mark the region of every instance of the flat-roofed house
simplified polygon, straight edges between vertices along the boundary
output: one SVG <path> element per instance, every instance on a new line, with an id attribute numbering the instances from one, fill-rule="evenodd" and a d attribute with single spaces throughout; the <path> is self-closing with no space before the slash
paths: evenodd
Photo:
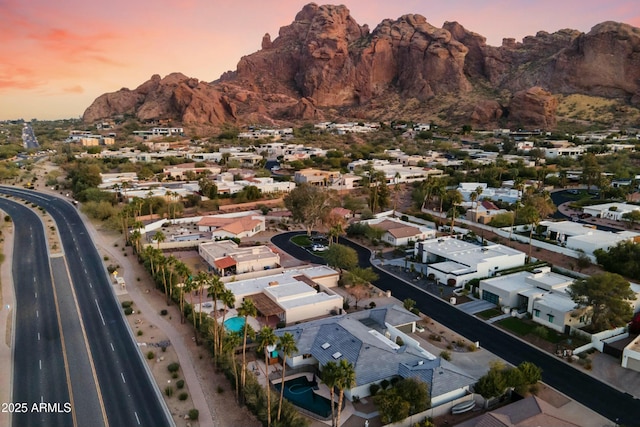
<path id="1" fill-rule="evenodd" d="M 243 300 L 248 298 L 253 301 L 260 315 L 266 318 L 277 316 L 279 321 L 289 324 L 323 316 L 336 314 L 342 310 L 343 298 L 331 290 L 336 287 L 340 273 L 326 266 L 315 266 L 313 267 L 286 269 L 277 273 L 249 279 L 230 282 L 225 283 L 225 287 L 234 294 L 236 308 L 242 304 Z"/>
<path id="2" fill-rule="evenodd" d="M 567 292 L 574 279 L 551 271 L 551 267 L 541 267 L 532 272 L 524 271 L 482 280 L 479 284 L 479 292 L 482 299 L 508 309 L 514 310 L 521 313 L 528 312 L 533 321 L 563 333 L 570 327 L 582 327 L 588 322 L 587 309 L 583 308 L 578 308 Z"/>
<path id="3" fill-rule="evenodd" d="M 268 247 L 263 245 L 247 247 L 240 247 L 234 242 L 230 240 L 203 243 L 198 246 L 199 254 L 216 273 L 220 276 L 229 276 L 271 269 L 280 267 L 280 259 L 279 254 L 275 253 Z"/>
<path id="4" fill-rule="evenodd" d="M 452 286 L 462 286 L 470 280 L 476 278 L 492 277 L 499 271 L 522 266 L 525 264 L 525 253 L 500 244 L 491 244 L 484 246 L 449 237 L 426 240 L 415 244 L 415 255 L 423 263 L 427 264 L 427 275 L 438 282 Z"/>

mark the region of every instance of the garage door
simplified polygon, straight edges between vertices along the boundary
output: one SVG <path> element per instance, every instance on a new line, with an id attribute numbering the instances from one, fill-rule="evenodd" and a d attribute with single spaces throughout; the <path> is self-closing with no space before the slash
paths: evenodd
<path id="1" fill-rule="evenodd" d="M 499 296 L 495 294 L 485 290 L 483 290 L 482 293 L 482 299 L 496 305 L 499 305 Z"/>

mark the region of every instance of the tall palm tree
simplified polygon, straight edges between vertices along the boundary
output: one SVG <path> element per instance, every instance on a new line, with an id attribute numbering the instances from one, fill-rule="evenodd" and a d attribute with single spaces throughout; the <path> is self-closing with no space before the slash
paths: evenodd
<path id="1" fill-rule="evenodd" d="M 283 358 L 282 369 L 282 377 L 280 395 L 277 418 L 278 421 L 280 421 L 283 399 L 285 383 L 285 374 L 287 357 L 291 356 L 298 351 L 294 337 L 291 333 L 286 332 L 279 338 L 277 347 L 279 351 Z"/>
<path id="2" fill-rule="evenodd" d="M 340 426 L 340 419 L 344 394 L 345 389 L 351 389 L 355 384 L 355 370 L 353 366 L 350 362 L 345 359 L 341 359 L 338 368 L 338 373 L 337 378 L 336 385 L 339 391 L 338 407 L 337 411 L 336 422 L 336 426 Z"/>
<path id="3" fill-rule="evenodd" d="M 478 195 L 476 191 L 472 191 L 469 196 L 470 200 L 472 203 L 472 207 L 473 207 L 475 203 L 474 211 L 474 222 L 478 221 L 477 220 L 477 206 L 476 201 L 478 197 Z"/>
<path id="4" fill-rule="evenodd" d="M 185 281 L 183 288 L 184 292 L 189 293 L 189 302 L 191 306 L 191 313 L 195 336 L 196 344 L 199 345 L 199 340 L 196 323 L 196 316 L 194 308 L 193 297 L 193 292 L 200 287 L 200 284 L 196 277 L 192 280 Z"/>
<path id="5" fill-rule="evenodd" d="M 181 323 L 184 323 L 184 296 L 186 284 L 187 281 L 190 281 L 191 272 L 187 265 L 184 262 L 180 261 L 176 265 L 176 271 L 182 280 L 177 286 L 180 290 L 179 299 L 179 303 L 181 315 Z"/>
<path id="6" fill-rule="evenodd" d="M 207 283 L 207 295 L 212 297 L 213 303 L 214 322 L 213 325 L 213 333 L 214 349 L 218 339 L 220 327 L 217 321 L 217 302 L 221 294 L 225 288 L 223 283 L 221 281 L 219 276 L 214 275 L 209 278 L 209 280 Z"/>
<path id="7" fill-rule="evenodd" d="M 245 325 L 243 337 L 242 363 L 241 370 L 241 384 L 244 389 L 246 378 L 246 347 L 248 328 L 248 317 L 255 317 L 257 314 L 257 309 L 252 299 L 246 297 L 237 311 L 240 316 L 244 317 L 245 321 Z"/>
<path id="8" fill-rule="evenodd" d="M 162 231 L 158 230 L 154 235 L 153 240 L 155 240 L 157 243 L 157 249 L 160 250 L 160 243 L 164 242 L 166 240 L 166 236 L 165 235 Z"/>
<path id="9" fill-rule="evenodd" d="M 165 282 L 165 289 L 164 289 L 166 296 L 168 306 L 170 303 L 173 286 L 173 275 L 176 271 L 177 262 L 178 262 L 177 258 L 171 255 L 167 259 L 167 265 L 169 268 L 169 275 L 168 288 Z"/>
<path id="10" fill-rule="evenodd" d="M 456 207 L 462 202 L 463 198 L 461 194 L 458 190 L 451 190 L 447 192 L 447 197 L 451 203 L 452 215 L 451 227 L 450 234 L 453 235 L 454 233 L 454 229 L 456 214 Z"/>
<path id="11" fill-rule="evenodd" d="M 223 348 L 224 352 L 228 354 L 233 368 L 235 383 L 235 387 L 236 401 L 239 401 L 239 381 L 237 369 L 237 363 L 235 355 L 235 349 L 241 344 L 242 340 L 242 334 L 238 331 L 233 331 L 226 334 L 223 343 Z"/>
<path id="12" fill-rule="evenodd" d="M 132 253 L 140 253 L 140 241 L 142 236 L 140 231 L 139 229 L 135 229 L 131 232 L 130 236 L 130 240 L 132 243 Z"/>
<path id="13" fill-rule="evenodd" d="M 398 201 L 398 197 L 400 192 L 400 180 L 401 176 L 399 172 L 396 172 L 394 176 L 394 206 L 393 215 L 395 216 L 397 208 Z"/>
<path id="14" fill-rule="evenodd" d="M 266 383 L 267 405 L 267 427 L 270 427 L 271 423 L 271 406 L 269 372 L 269 359 L 270 353 L 275 345 L 279 341 L 272 328 L 268 326 L 264 326 L 260 331 L 258 335 L 258 350 L 263 352 L 265 359 L 265 373 L 267 384 Z"/>
<path id="15" fill-rule="evenodd" d="M 224 288 L 219 297 L 220 301 L 224 304 L 225 308 L 223 312 L 221 324 L 220 334 L 218 346 L 218 349 L 221 353 L 222 347 L 222 339 L 224 335 L 224 324 L 227 312 L 227 308 L 233 308 L 235 305 L 235 296 L 231 290 Z"/>
<path id="16" fill-rule="evenodd" d="M 336 426 L 335 420 L 336 416 L 335 411 L 335 388 L 337 384 L 339 368 L 336 362 L 330 361 L 324 365 L 322 369 L 321 376 L 323 383 L 329 388 L 330 394 L 331 406 L 332 426 Z"/>

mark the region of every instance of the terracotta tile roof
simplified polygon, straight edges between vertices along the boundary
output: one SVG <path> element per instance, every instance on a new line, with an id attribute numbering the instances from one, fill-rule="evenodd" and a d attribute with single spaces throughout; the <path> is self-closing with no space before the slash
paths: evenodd
<path id="1" fill-rule="evenodd" d="M 236 260 L 229 256 L 214 261 L 215 266 L 219 269 L 226 269 L 228 268 L 236 265 Z"/>
<path id="2" fill-rule="evenodd" d="M 233 234 L 239 234 L 245 231 L 249 231 L 254 229 L 258 225 L 262 222 L 255 219 L 246 218 L 246 217 L 238 221 L 220 227 L 221 229 Z"/>

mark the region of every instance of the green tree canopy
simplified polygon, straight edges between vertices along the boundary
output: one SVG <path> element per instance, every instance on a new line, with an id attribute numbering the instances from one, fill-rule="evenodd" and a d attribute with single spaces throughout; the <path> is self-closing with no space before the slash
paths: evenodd
<path id="1" fill-rule="evenodd" d="M 348 270 L 355 268 L 358 264 L 358 259 L 357 252 L 353 248 L 340 244 L 331 244 L 329 247 L 324 256 L 329 266 Z"/>
<path id="2" fill-rule="evenodd" d="M 626 325 L 631 319 L 633 312 L 630 302 L 635 296 L 628 281 L 618 274 L 606 272 L 583 279 L 576 280 L 568 289 L 569 294 L 578 307 L 591 308 L 591 328 L 596 332 Z"/>
<path id="3" fill-rule="evenodd" d="M 331 208 L 333 199 L 327 191 L 319 187 L 306 184 L 302 184 L 290 192 L 284 199 L 285 206 L 291 211 L 293 220 L 299 223 L 304 224 L 307 229 L 307 233 L 310 235 L 313 228 L 327 215 L 327 211 Z"/>
<path id="4" fill-rule="evenodd" d="M 640 245 L 630 241 L 623 241 L 612 247 L 607 251 L 600 249 L 594 251 L 598 264 L 602 265 L 605 270 L 611 272 L 615 272 L 624 276 L 632 278 L 640 277 Z"/>

